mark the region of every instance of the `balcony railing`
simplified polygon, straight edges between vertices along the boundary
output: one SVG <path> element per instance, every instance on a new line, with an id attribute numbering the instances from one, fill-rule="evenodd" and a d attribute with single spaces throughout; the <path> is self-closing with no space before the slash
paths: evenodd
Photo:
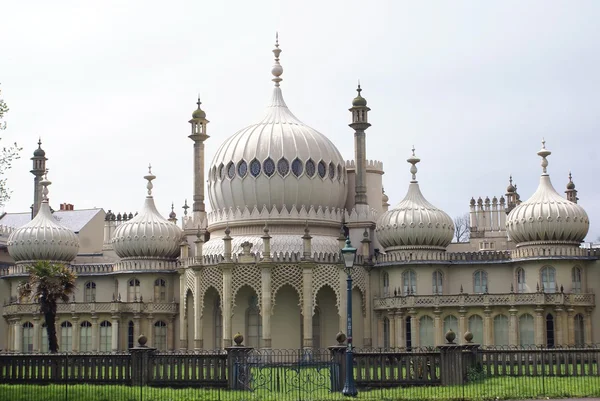
<path id="1" fill-rule="evenodd" d="M 174 302 L 166 303 L 157 303 L 151 302 L 147 303 L 137 302 L 94 302 L 88 303 L 75 302 L 71 303 L 64 303 L 58 304 L 57 314 L 90 314 L 105 313 L 110 314 L 129 313 L 138 314 L 143 313 L 174 314 L 179 312 L 179 304 Z M 26 303 L 15 303 L 4 306 L 3 311 L 3 316 L 38 314 L 40 309 L 39 304 Z"/>
<path id="2" fill-rule="evenodd" d="M 432 308 L 455 307 L 500 306 L 533 305 L 556 305 L 592 307 L 595 306 L 595 295 L 591 293 L 576 294 L 558 293 L 505 293 L 501 294 L 466 294 L 444 295 L 415 295 L 375 298 L 373 304 L 375 310 L 383 310 L 403 308 Z"/>

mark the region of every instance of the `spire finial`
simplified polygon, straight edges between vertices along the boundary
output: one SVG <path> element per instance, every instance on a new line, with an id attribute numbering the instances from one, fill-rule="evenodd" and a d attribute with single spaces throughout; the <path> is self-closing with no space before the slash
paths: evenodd
<path id="1" fill-rule="evenodd" d="M 420 160 L 419 158 L 415 156 L 415 149 L 413 144 L 412 151 L 412 156 L 407 159 L 407 162 L 411 164 L 412 165 L 410 169 L 410 171 L 412 175 L 412 180 L 411 182 L 415 183 L 417 182 L 416 177 L 417 169 L 416 164 L 421 161 Z"/>
<path id="2" fill-rule="evenodd" d="M 542 162 L 541 164 L 544 176 L 545 175 L 547 174 L 547 169 L 548 163 L 547 158 L 551 153 L 551 151 L 547 150 L 545 146 L 545 139 L 543 139 L 542 142 L 542 149 L 536 153 L 542 158 Z"/>
<path id="3" fill-rule="evenodd" d="M 188 204 L 187 203 L 187 199 L 185 199 L 184 205 L 182 207 L 184 210 L 184 216 L 187 216 L 187 211 L 189 208 Z"/>
<path id="4" fill-rule="evenodd" d="M 39 137 L 38 144 L 38 148 L 41 149 L 41 143 L 42 145 L 41 137 Z"/>
<path id="5" fill-rule="evenodd" d="M 174 202 L 172 202 L 172 204 L 171 211 L 174 212 Z"/>
<path id="6" fill-rule="evenodd" d="M 509 182 L 512 186 L 513 182 L 512 173 L 509 177 Z"/>
<path id="7" fill-rule="evenodd" d="M 48 169 L 46 169 L 44 174 L 44 178 L 40 181 L 40 186 L 41 184 L 43 188 L 42 191 L 42 202 L 44 202 L 48 203 L 49 198 L 48 197 L 49 189 L 48 191 L 48 186 L 52 184 L 47 178 Z"/>
<path id="8" fill-rule="evenodd" d="M 274 77 L 271 81 L 275 82 L 275 87 L 279 87 L 282 80 L 283 79 L 279 77 L 283 74 L 283 69 L 279 62 L 279 57 L 282 51 L 279 47 L 278 36 L 278 32 L 276 32 L 276 38 L 275 49 L 273 49 L 273 52 L 275 56 L 275 63 L 272 68 L 271 72 Z"/>
<path id="9" fill-rule="evenodd" d="M 147 190 L 148 197 L 151 197 L 152 195 L 152 190 L 153 186 L 152 181 L 153 180 L 157 177 L 156 176 L 152 174 L 151 168 L 152 168 L 151 164 L 149 164 L 148 169 L 148 175 L 144 176 L 144 180 L 145 178 L 148 182 L 146 186 Z"/>
<path id="10" fill-rule="evenodd" d="M 362 91 L 360 83 L 360 78 L 358 81 L 357 93 L 358 91 L 358 95 L 359 97 Z"/>
<path id="11" fill-rule="evenodd" d="M 198 93 L 197 103 L 196 103 L 198 107 L 198 109 L 202 108 L 200 107 L 201 105 L 200 94 Z"/>

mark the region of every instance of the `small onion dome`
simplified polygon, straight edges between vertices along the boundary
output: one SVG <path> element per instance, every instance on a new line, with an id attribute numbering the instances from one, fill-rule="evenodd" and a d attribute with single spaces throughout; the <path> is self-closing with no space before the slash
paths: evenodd
<path id="1" fill-rule="evenodd" d="M 389 199 L 388 195 L 387 195 L 383 189 L 382 190 L 382 204 L 384 204 L 384 205 L 388 203 Z"/>
<path id="2" fill-rule="evenodd" d="M 512 174 L 509 179 L 509 184 L 507 188 L 507 193 L 512 193 L 516 192 L 516 187 L 513 185 Z"/>
<path id="3" fill-rule="evenodd" d="M 41 147 L 41 139 L 39 139 L 38 144 L 38 148 L 33 152 L 34 157 L 45 157 L 45 152 Z"/>
<path id="4" fill-rule="evenodd" d="M 149 174 L 144 177 L 148 182 L 147 186 L 148 192 L 142 211 L 131 219 L 119 225 L 115 230 L 112 241 L 115 252 L 121 259 L 175 259 L 179 254 L 179 247 L 182 236 L 182 230 L 176 225 L 168 221 L 161 216 L 156 207 L 152 195 L 152 180 L 156 178 L 149 169 Z"/>
<path id="5" fill-rule="evenodd" d="M 570 172 L 569 174 L 569 181 L 566 187 L 568 191 L 569 190 L 573 190 L 575 189 L 575 185 L 573 181 L 572 180 L 572 176 Z"/>
<path id="6" fill-rule="evenodd" d="M 470 206 L 475 206 L 476 202 L 473 196 L 470 201 Z"/>
<path id="7" fill-rule="evenodd" d="M 548 163 L 546 157 L 552 153 L 545 148 L 545 142 L 538 154 L 542 159 L 543 173 L 540 178 L 540 183 L 535 193 L 527 201 L 522 203 L 511 211 L 507 218 L 506 227 L 510 238 L 519 246 L 543 244 L 558 244 L 579 246 L 589 231 L 589 217 L 583 208 L 577 204 L 567 200 L 557 193 L 552 184 L 546 169 Z"/>
<path id="8" fill-rule="evenodd" d="M 46 179 L 39 182 L 43 186 L 42 195 L 42 200 L 40 208 L 36 216 L 29 222 L 23 226 L 13 231 L 8 238 L 7 245 L 9 253 L 16 263 L 23 263 L 44 260 L 59 263 L 70 263 L 77 255 L 79 248 L 79 241 L 77 235 L 72 231 L 60 225 L 54 218 L 50 209 L 47 196 L 48 192 L 48 186 L 52 183 Z"/>
<path id="9" fill-rule="evenodd" d="M 432 205 L 425 199 L 420 190 L 416 175 L 417 170 L 416 165 L 420 160 L 414 154 L 413 148 L 413 155 L 407 160 L 411 165 L 412 180 L 409 185 L 408 191 L 405 197 L 397 206 L 381 215 L 377 222 L 376 233 L 379 243 L 385 248 L 386 252 L 408 249 L 422 249 L 445 250 L 452 240 L 454 233 L 454 223 L 448 214 Z"/>
<path id="10" fill-rule="evenodd" d="M 357 92 L 358 92 L 357 96 L 353 99 L 352 104 L 353 107 L 366 107 L 367 105 L 367 100 L 361 96 L 361 92 L 362 90 L 360 86 L 360 84 L 358 84 L 358 87 Z"/>
<path id="11" fill-rule="evenodd" d="M 193 119 L 204 119 L 206 118 L 206 114 L 201 108 L 201 103 L 200 98 L 198 95 L 197 108 L 193 113 L 192 116 Z"/>

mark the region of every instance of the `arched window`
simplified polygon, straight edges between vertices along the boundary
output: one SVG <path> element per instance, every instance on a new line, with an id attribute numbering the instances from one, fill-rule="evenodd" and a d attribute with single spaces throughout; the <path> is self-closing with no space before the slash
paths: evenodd
<path id="1" fill-rule="evenodd" d="M 157 302 L 165 302 L 167 299 L 166 286 L 166 282 L 164 279 L 160 278 L 155 280 L 154 285 L 154 301 Z"/>
<path id="2" fill-rule="evenodd" d="M 389 273 L 387 272 L 383 272 L 382 276 L 383 292 L 383 296 L 386 297 L 390 296 L 389 289 Z"/>
<path id="3" fill-rule="evenodd" d="M 213 316 L 213 323 L 214 337 L 213 335 L 214 343 L 214 349 L 221 349 L 222 345 L 222 332 L 223 334 L 222 325 L 223 327 L 222 320 L 222 314 L 220 304 L 220 298 L 215 304 Z"/>
<path id="4" fill-rule="evenodd" d="M 163 321 L 157 321 L 154 325 L 154 347 L 160 350 L 166 350 L 167 336 L 167 324 Z"/>
<path id="5" fill-rule="evenodd" d="M 84 293 L 84 298 L 85 302 L 90 303 L 91 303 L 96 301 L 96 283 L 94 282 L 90 281 L 85 284 Z"/>
<path id="6" fill-rule="evenodd" d="M 552 293 L 556 292 L 556 273 L 554 268 L 550 266 L 545 266 L 547 267 L 542 268 L 541 273 L 542 291 L 548 293 Z"/>
<path id="7" fill-rule="evenodd" d="M 403 289 L 403 294 L 406 295 L 416 295 L 416 275 L 414 271 L 412 270 L 406 270 L 402 273 Z"/>
<path id="8" fill-rule="evenodd" d="M 92 334 L 92 327 L 90 321 L 83 321 L 80 325 L 80 342 L 79 351 L 84 352 L 90 352 L 92 349 L 92 344 L 91 340 Z"/>
<path id="9" fill-rule="evenodd" d="M 33 324 L 30 322 L 25 322 L 22 326 L 22 352 L 27 353 L 29 353 L 33 351 Z"/>
<path id="10" fill-rule="evenodd" d="M 473 289 L 474 293 L 485 293 L 488 291 L 488 287 L 487 272 L 480 270 L 479 270 L 474 273 L 473 278 Z"/>
<path id="11" fill-rule="evenodd" d="M 443 293 L 443 273 L 440 271 L 434 271 L 432 274 L 432 282 L 433 294 L 436 295 L 442 295 Z"/>
<path id="12" fill-rule="evenodd" d="M 259 308 L 256 296 L 252 296 L 249 301 L 249 306 L 246 311 L 246 324 L 247 342 L 248 346 L 255 348 L 259 348 L 260 344 L 260 340 L 262 336 L 262 321 Z"/>
<path id="13" fill-rule="evenodd" d="M 133 321 L 129 321 L 128 326 L 127 338 L 128 344 L 128 348 L 133 348 L 134 346 L 134 323 Z"/>
<path id="14" fill-rule="evenodd" d="M 433 319 L 429 316 L 423 316 L 420 318 L 419 331 L 419 346 L 433 346 L 435 341 L 434 338 L 434 328 Z"/>
<path id="15" fill-rule="evenodd" d="M 582 272 L 580 268 L 578 267 L 573 267 L 572 272 L 572 292 L 575 293 L 581 293 L 582 287 Z"/>
<path id="16" fill-rule="evenodd" d="M 449 315 L 444 318 L 443 325 L 443 330 L 444 340 L 446 334 L 450 329 L 455 333 L 458 339 L 459 335 L 458 324 L 458 320 L 455 316 L 451 315 Z"/>
<path id="17" fill-rule="evenodd" d="M 128 302 L 132 302 L 139 301 L 140 299 L 140 281 L 136 278 L 134 278 L 128 281 Z"/>
<path id="18" fill-rule="evenodd" d="M 68 321 L 66 321 L 61 324 L 61 331 L 60 352 L 72 352 L 72 324 Z"/>
<path id="19" fill-rule="evenodd" d="M 111 351 L 112 343 L 112 324 L 108 321 L 101 321 L 100 328 L 100 334 L 99 339 L 100 337 L 99 351 L 103 352 L 107 352 Z"/>
<path id="20" fill-rule="evenodd" d="M 502 346 L 509 345 L 508 326 L 508 316 L 500 314 L 502 315 L 496 315 L 493 322 L 494 326 L 494 345 Z"/>
<path id="21" fill-rule="evenodd" d="M 388 317 L 384 317 L 383 320 L 383 348 L 385 349 L 389 349 L 391 345 L 390 340 L 390 321 Z"/>
<path id="22" fill-rule="evenodd" d="M 410 350 L 412 346 L 412 326 L 411 319 L 412 319 L 409 315 L 405 320 L 405 329 L 406 339 L 405 337 L 406 344 L 405 344 L 407 349 Z"/>
<path id="23" fill-rule="evenodd" d="M 550 313 L 546 315 L 546 344 L 549 348 L 553 348 L 555 345 L 554 323 L 554 316 Z"/>
<path id="24" fill-rule="evenodd" d="M 41 352 L 49 352 L 49 345 L 47 331 L 47 327 L 46 323 L 42 323 L 41 336 Z"/>
<path id="25" fill-rule="evenodd" d="M 523 346 L 529 346 L 535 344 L 534 330 L 534 320 L 532 315 L 528 314 L 524 314 L 519 317 L 519 344 Z"/>
<path id="26" fill-rule="evenodd" d="M 585 343 L 584 318 L 582 314 L 576 314 L 574 317 L 574 337 L 575 345 L 579 346 L 583 346 Z"/>
<path id="27" fill-rule="evenodd" d="M 525 293 L 526 291 L 525 272 L 523 268 L 518 268 L 516 272 L 517 289 L 517 293 Z"/>
<path id="28" fill-rule="evenodd" d="M 471 315 L 468 320 L 468 326 L 469 330 L 473 335 L 473 342 L 477 344 L 483 344 L 483 321 L 481 316 L 477 315 Z"/>

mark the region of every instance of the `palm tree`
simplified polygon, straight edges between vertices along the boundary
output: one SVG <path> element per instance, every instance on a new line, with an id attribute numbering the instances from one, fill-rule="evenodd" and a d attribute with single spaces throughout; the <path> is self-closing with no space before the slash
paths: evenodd
<path id="1" fill-rule="evenodd" d="M 29 275 L 28 280 L 20 283 L 18 289 L 19 296 L 30 300 L 35 303 L 39 303 L 40 307 L 40 312 L 44 314 L 48 340 L 49 351 L 52 353 L 58 352 L 58 344 L 55 325 L 58 301 L 68 302 L 75 289 L 76 276 L 73 271 L 63 264 L 52 263 L 48 261 L 38 261 L 28 268 Z"/>

